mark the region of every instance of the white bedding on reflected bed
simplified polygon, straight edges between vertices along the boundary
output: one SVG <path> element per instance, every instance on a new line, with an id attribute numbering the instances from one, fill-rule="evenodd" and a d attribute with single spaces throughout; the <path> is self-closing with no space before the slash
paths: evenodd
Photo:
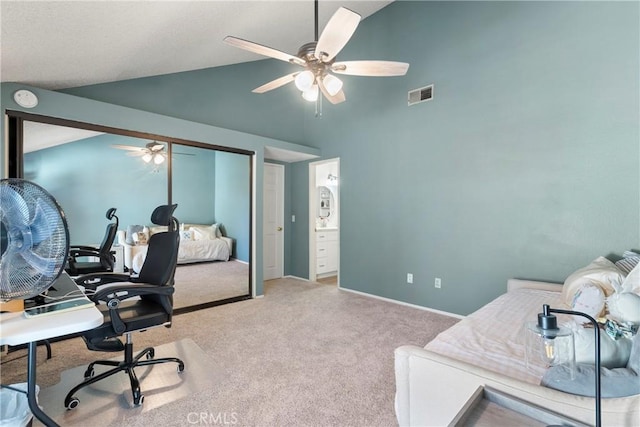
<path id="1" fill-rule="evenodd" d="M 182 240 L 180 241 L 178 257 L 178 263 L 186 263 L 211 260 L 228 261 L 230 257 L 230 252 L 228 244 L 224 240 L 217 238 L 218 239 L 192 241 Z"/>

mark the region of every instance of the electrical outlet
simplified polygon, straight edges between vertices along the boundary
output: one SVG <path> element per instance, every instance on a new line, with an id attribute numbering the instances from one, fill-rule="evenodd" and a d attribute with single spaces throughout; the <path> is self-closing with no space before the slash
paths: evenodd
<path id="1" fill-rule="evenodd" d="M 292 223 L 295 223 L 296 219 L 295 215 L 292 215 L 291 220 Z"/>
<path id="2" fill-rule="evenodd" d="M 412 284 L 413 282 L 413 274 L 411 273 L 407 273 L 407 283 Z"/>
<path id="3" fill-rule="evenodd" d="M 441 288 L 441 278 L 437 278 L 436 276 L 434 283 L 435 288 L 441 289 L 439 288 Z"/>

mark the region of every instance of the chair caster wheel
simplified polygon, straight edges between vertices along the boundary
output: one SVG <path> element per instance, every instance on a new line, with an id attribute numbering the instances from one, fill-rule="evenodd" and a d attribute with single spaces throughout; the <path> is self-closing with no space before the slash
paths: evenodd
<path id="1" fill-rule="evenodd" d="M 68 402 L 65 402 L 65 406 L 67 409 L 68 410 L 72 410 L 76 408 L 79 405 L 80 401 L 79 399 L 75 397 L 71 397 Z"/>
<path id="2" fill-rule="evenodd" d="M 177 370 L 179 374 L 180 373 L 183 372 L 185 367 L 184 364 L 185 363 L 179 363 L 178 366 Z"/>
<path id="3" fill-rule="evenodd" d="M 94 375 L 94 369 L 90 368 L 92 369 L 87 369 L 84 374 L 84 378 L 87 379 L 92 378 Z"/>
<path id="4" fill-rule="evenodd" d="M 144 395 L 142 394 L 141 393 L 138 397 L 134 396 L 134 405 L 137 406 L 141 406 L 143 403 L 144 399 Z"/>
<path id="5" fill-rule="evenodd" d="M 155 355 L 155 351 L 152 347 L 148 353 L 147 353 L 146 357 L 149 361 L 149 359 L 153 359 Z"/>

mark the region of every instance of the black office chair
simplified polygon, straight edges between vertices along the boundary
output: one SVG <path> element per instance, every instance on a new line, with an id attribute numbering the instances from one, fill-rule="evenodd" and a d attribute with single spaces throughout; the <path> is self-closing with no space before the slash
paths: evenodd
<path id="1" fill-rule="evenodd" d="M 116 236 L 119 222 L 118 218 L 115 214 L 117 208 L 109 208 L 106 213 L 106 218 L 111 220 L 115 217 L 115 222 L 109 223 L 106 228 L 104 237 L 102 242 L 98 248 L 90 246 L 71 246 L 69 252 L 68 260 L 66 270 L 69 275 L 74 276 L 99 272 L 113 272 L 115 263 L 115 257 L 111 250 L 113 244 Z M 93 262 L 81 260 L 85 257 L 95 257 L 100 260 Z"/>
<path id="2" fill-rule="evenodd" d="M 84 374 L 85 381 L 70 390 L 64 402 L 66 409 L 72 409 L 78 406 L 80 400 L 73 395 L 80 389 L 122 371 L 126 371 L 129 377 L 135 405 L 142 405 L 144 396 L 141 392 L 139 382 L 134 371 L 134 367 L 170 362 L 178 363 L 178 372 L 184 371 L 184 362 L 174 357 L 154 359 L 154 349 L 150 346 L 134 356 L 131 333 L 157 326 L 170 327 L 173 307 L 174 277 L 176 268 L 179 243 L 178 221 L 172 216 L 177 204 L 161 206 L 155 209 L 150 219 L 155 225 L 169 225 L 169 231 L 153 234 L 149 240 L 146 258 L 138 277 L 131 279 L 128 275 L 112 273 L 96 273 L 77 278 L 76 283 L 97 292 L 87 296 L 97 303 L 104 316 L 104 323 L 97 328 L 84 332 L 83 337 L 89 349 L 97 351 L 124 351 L 124 361 L 99 360 L 89 364 Z M 114 366 L 114 368 L 98 375 L 94 376 L 94 365 Z M 124 344 L 117 337 L 123 336 L 127 339 Z"/>

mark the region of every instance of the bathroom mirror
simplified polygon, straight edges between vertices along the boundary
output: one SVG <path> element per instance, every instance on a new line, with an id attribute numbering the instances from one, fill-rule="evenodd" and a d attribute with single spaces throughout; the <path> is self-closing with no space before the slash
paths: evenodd
<path id="1" fill-rule="evenodd" d="M 198 237 L 204 239 L 226 238 L 228 253 L 194 255 L 180 261 L 176 273 L 174 308 L 177 313 L 248 298 L 251 294 L 251 202 L 252 153 L 191 141 L 177 141 L 170 138 L 54 119 L 28 116 L 8 121 L 10 150 L 22 152 L 11 176 L 23 177 L 40 185 L 52 194 L 61 205 L 67 217 L 71 245 L 100 245 L 108 222 L 104 215 L 108 208 L 115 207 L 119 222 L 119 238 L 126 238 L 129 226 L 139 225 L 149 227 L 151 213 L 156 206 L 169 203 L 178 203 L 175 215 L 186 228 L 199 227 L 208 230 L 215 224 L 221 235 Z M 181 241 L 182 248 L 201 243 Z"/>
<path id="2" fill-rule="evenodd" d="M 325 220 L 329 218 L 331 214 L 332 210 L 333 203 L 332 199 L 333 199 L 332 193 L 328 187 L 323 186 L 319 186 L 317 189 L 317 194 L 318 202 L 317 200 L 318 211 L 317 215 L 321 220 Z"/>

